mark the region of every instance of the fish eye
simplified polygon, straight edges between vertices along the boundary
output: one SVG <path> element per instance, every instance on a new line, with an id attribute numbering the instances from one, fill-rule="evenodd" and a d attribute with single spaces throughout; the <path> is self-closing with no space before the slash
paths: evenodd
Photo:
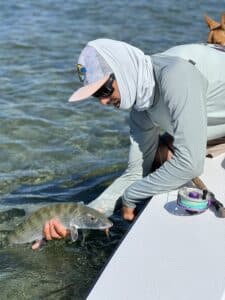
<path id="1" fill-rule="evenodd" d="M 90 214 L 88 214 L 89 219 L 94 222 L 95 221 L 97 220 L 96 217 Z"/>

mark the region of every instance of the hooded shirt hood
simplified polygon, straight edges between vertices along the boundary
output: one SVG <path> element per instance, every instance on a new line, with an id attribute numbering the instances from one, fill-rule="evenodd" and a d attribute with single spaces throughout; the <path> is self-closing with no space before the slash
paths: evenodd
<path id="1" fill-rule="evenodd" d="M 133 106 L 137 111 L 147 110 L 152 105 L 154 98 L 154 90 L 155 84 L 151 59 L 149 55 L 145 55 L 141 50 L 124 42 L 107 39 L 98 39 L 88 43 L 88 46 L 94 47 L 99 54 L 103 57 L 114 73 L 118 84 L 121 97 L 120 109 L 129 109 Z"/>

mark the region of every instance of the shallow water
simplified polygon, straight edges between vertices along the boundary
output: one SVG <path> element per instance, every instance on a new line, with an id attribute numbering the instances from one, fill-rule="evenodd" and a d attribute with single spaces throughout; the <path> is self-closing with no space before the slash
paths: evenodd
<path id="1" fill-rule="evenodd" d="M 63 1 L 54 0 L 21 2 L 10 0 L 0 2 L 1 29 L 0 34 L 0 117 L 1 121 L 0 132 L 0 211 L 14 207 L 23 208 L 27 212 L 47 203 L 63 201 L 83 201 L 87 203 L 93 199 L 116 177 L 124 170 L 127 160 L 129 140 L 128 136 L 127 113 L 101 106 L 96 101 L 91 100 L 74 105 L 66 102 L 70 95 L 79 85 L 74 72 L 75 61 L 80 51 L 87 41 L 100 37 L 107 37 L 126 41 L 142 49 L 149 54 L 164 50 L 171 46 L 179 44 L 206 41 L 208 30 L 202 15 L 207 14 L 219 21 L 221 13 L 224 9 L 222 2 L 215 5 L 214 1 L 178 1 L 173 0 L 133 1 Z M 28 245 L 0 250 L 0 281 L 1 299 L 33 299 L 37 298 L 58 299 L 83 299 L 106 261 L 126 230 L 127 225 L 122 222 L 118 213 L 114 218 L 115 223 L 110 241 L 100 232 L 91 232 L 82 247 L 80 240 L 74 244 L 67 244 L 63 241 L 50 243 L 41 251 L 33 253 Z M 21 221 L 22 216 L 0 224 L 0 230 L 8 230 Z"/>

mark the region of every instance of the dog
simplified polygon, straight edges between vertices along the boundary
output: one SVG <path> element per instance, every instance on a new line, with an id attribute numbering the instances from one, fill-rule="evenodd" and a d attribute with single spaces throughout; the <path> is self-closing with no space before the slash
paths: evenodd
<path id="1" fill-rule="evenodd" d="M 210 30 L 209 34 L 208 35 L 208 39 L 207 41 L 208 43 L 217 44 L 224 46 L 225 46 L 225 14 L 224 12 L 221 18 L 221 22 L 219 23 L 213 20 L 213 19 L 206 15 L 205 17 L 205 21 L 207 24 Z"/>

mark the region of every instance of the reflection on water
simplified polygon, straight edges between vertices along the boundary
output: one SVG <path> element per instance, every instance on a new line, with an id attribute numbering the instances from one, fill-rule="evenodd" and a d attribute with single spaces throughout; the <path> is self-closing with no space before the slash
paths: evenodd
<path id="1" fill-rule="evenodd" d="M 101 37 L 107 37 L 127 41 L 141 48 L 148 54 L 163 50 L 176 44 L 206 41 L 208 29 L 203 20 L 203 15 L 208 13 L 212 17 L 218 20 L 224 8 L 220 2 L 215 6 L 214 1 L 197 1 L 179 2 L 174 0 L 132 1 L 66 1 L 51 0 L 41 1 L 19 1 L 10 0 L 1 2 L 0 17 L 1 21 L 0 42 L 0 117 L 1 121 L 0 132 L 0 211 L 15 208 L 23 210 L 27 213 L 47 203 L 63 201 L 82 201 L 86 203 L 92 200 L 117 176 L 124 170 L 127 159 L 129 140 L 128 136 L 129 130 L 127 123 L 128 113 L 107 107 L 101 107 L 97 101 L 93 99 L 74 105 L 66 101 L 79 84 L 74 73 L 75 60 L 86 41 Z M 126 230 L 126 226 L 117 214 L 110 242 L 100 232 L 90 233 L 84 246 L 79 242 L 70 245 L 63 242 L 50 243 L 40 252 L 32 252 L 29 246 L 25 246 L 1 249 L 0 274 L 1 299 L 32 299 L 46 297 L 50 299 L 83 299 L 85 295 L 105 262 Z M 24 217 L 15 215 L 11 220 L 6 220 L 0 224 L 0 231 L 9 230 Z"/>

